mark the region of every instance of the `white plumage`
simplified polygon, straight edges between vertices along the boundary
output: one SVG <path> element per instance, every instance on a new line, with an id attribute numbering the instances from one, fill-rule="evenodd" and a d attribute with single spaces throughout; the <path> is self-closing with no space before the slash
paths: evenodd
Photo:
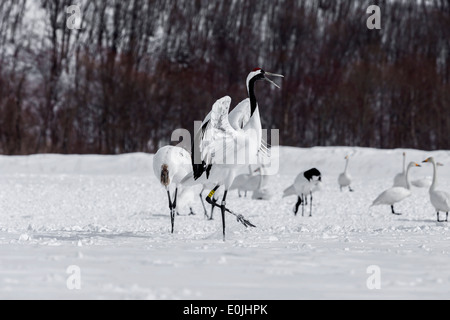
<path id="1" fill-rule="evenodd" d="M 252 170 L 251 166 L 249 166 L 249 173 L 247 174 L 243 174 L 236 176 L 229 190 L 231 191 L 234 190 L 238 190 L 239 194 L 239 197 L 241 197 L 241 192 L 245 192 L 245 196 L 247 196 L 247 192 L 251 192 L 257 190 L 259 183 L 260 177 L 254 174 L 254 173 L 260 169 L 258 169 L 255 171 Z"/>
<path id="2" fill-rule="evenodd" d="M 402 215 L 395 212 L 394 205 L 395 204 L 402 201 L 407 198 L 411 196 L 411 190 L 410 192 L 411 186 L 409 180 L 409 173 L 411 168 L 416 167 L 421 167 L 417 163 L 411 162 L 407 168 L 406 173 L 406 188 L 400 187 L 394 187 L 385 191 L 381 194 L 378 197 L 373 203 L 372 206 L 385 205 L 391 205 L 392 213 L 398 215 Z"/>
<path id="3" fill-rule="evenodd" d="M 448 221 L 448 212 L 450 212 L 450 194 L 446 192 L 437 190 L 437 167 L 438 165 L 433 157 L 431 157 L 424 161 L 424 163 L 432 163 L 434 171 L 433 174 L 433 182 L 431 186 L 429 191 L 431 204 L 433 205 L 437 212 L 437 222 L 443 222 L 445 221 L 440 221 L 440 212 L 446 212 L 446 218 L 445 222 L 449 222 Z"/>
<path id="4" fill-rule="evenodd" d="M 162 185 L 166 187 L 173 185 L 176 187 L 181 187 L 181 182 L 186 175 L 192 172 L 191 160 L 191 156 L 189 152 L 184 149 L 179 147 L 170 146 L 166 146 L 158 150 L 153 159 L 153 168 L 155 176 L 159 179 Z M 167 181 L 163 181 L 161 174 L 162 170 L 165 165 L 167 169 L 169 181 L 167 186 Z"/>
<path id="5" fill-rule="evenodd" d="M 180 195 L 180 200 L 191 201 L 193 200 L 186 190 L 183 193 L 182 186 L 182 181 L 185 176 L 192 172 L 191 157 L 189 153 L 183 148 L 171 146 L 166 146 L 157 151 L 153 159 L 153 169 L 155 175 L 167 192 L 171 219 L 172 233 L 174 232 L 174 223 L 175 215 L 177 212 L 177 200 Z M 172 185 L 174 187 L 172 192 L 170 189 Z"/>
<path id="6" fill-rule="evenodd" d="M 416 187 L 417 188 L 425 188 L 423 189 L 429 188 L 432 184 L 432 180 L 429 178 L 422 178 L 424 179 L 419 179 L 412 181 L 411 182 L 412 186 Z"/>
<path id="7" fill-rule="evenodd" d="M 378 198 L 373 202 L 373 206 L 382 205 L 393 205 L 405 199 L 410 196 L 411 196 L 411 191 L 405 188 L 399 187 L 394 187 L 392 188 L 387 190 L 380 194 Z"/>

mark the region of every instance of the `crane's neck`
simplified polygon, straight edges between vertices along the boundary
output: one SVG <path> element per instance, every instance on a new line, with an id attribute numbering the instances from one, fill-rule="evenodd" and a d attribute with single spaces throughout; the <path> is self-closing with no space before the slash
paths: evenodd
<path id="1" fill-rule="evenodd" d="M 251 115 L 252 117 L 257 108 L 257 102 L 254 90 L 256 81 L 256 78 L 253 78 L 248 81 L 247 86 L 249 96 L 250 100 L 251 111 Z"/>
<path id="2" fill-rule="evenodd" d="M 409 166 L 406 170 L 406 186 L 408 190 L 411 190 L 410 178 L 409 175 L 411 167 Z"/>
<path id="3" fill-rule="evenodd" d="M 436 189 L 437 185 L 437 165 L 435 161 L 432 161 L 433 169 L 434 169 L 433 174 L 433 182 L 430 188 L 430 191 L 432 191 Z"/>

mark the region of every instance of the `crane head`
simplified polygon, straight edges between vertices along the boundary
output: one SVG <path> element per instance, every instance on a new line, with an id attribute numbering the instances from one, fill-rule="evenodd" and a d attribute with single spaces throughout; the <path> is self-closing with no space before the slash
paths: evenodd
<path id="1" fill-rule="evenodd" d="M 285 77 L 283 75 L 267 72 L 260 68 L 256 68 L 251 72 L 250 72 L 247 78 L 247 87 L 251 80 L 260 81 L 264 80 L 269 82 L 278 88 L 280 88 L 280 86 L 266 76 L 276 77 L 283 78 Z"/>

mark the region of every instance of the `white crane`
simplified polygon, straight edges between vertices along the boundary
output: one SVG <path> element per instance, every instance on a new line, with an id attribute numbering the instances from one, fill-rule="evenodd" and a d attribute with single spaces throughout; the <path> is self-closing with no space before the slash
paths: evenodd
<path id="1" fill-rule="evenodd" d="M 231 98 L 227 96 L 220 99 L 214 104 L 212 110 L 203 123 L 195 138 L 193 157 L 193 179 L 200 181 L 210 181 L 217 185 L 210 193 L 206 199 L 208 203 L 214 204 L 212 198 L 219 187 L 224 186 L 224 195 L 220 206 L 216 205 L 221 208 L 224 241 L 225 239 L 225 212 L 235 215 L 244 226 L 254 226 L 241 215 L 237 215 L 226 207 L 226 199 L 229 190 L 239 169 L 250 164 L 256 164 L 259 151 L 263 149 L 262 138 L 262 130 L 259 110 L 254 90 L 256 82 L 265 80 L 280 88 L 266 76 L 284 77 L 283 76 L 266 72 L 260 68 L 256 68 L 248 75 L 246 83 L 249 99 L 243 101 L 238 106 L 243 112 L 228 114 L 231 103 Z"/>
<path id="2" fill-rule="evenodd" d="M 394 204 L 398 203 L 411 196 L 411 190 L 410 192 L 411 187 L 410 183 L 409 176 L 410 169 L 416 167 L 420 167 L 420 165 L 412 161 L 408 166 L 406 172 L 406 188 L 402 187 L 394 187 L 387 190 L 382 193 L 373 203 L 371 207 L 381 205 L 391 205 L 392 214 L 397 215 L 401 215 L 400 213 L 396 213 L 394 208 Z"/>
<path id="3" fill-rule="evenodd" d="M 434 171 L 433 176 L 433 182 L 430 188 L 429 192 L 430 196 L 430 200 L 432 204 L 437 211 L 437 221 L 440 222 L 448 222 L 448 214 L 450 211 L 450 194 L 446 192 L 437 190 L 437 168 L 438 164 L 432 156 L 424 161 L 424 163 L 432 163 Z M 440 212 L 446 212 L 446 221 L 441 221 L 440 219 Z"/>
<path id="4" fill-rule="evenodd" d="M 155 175 L 167 192 L 171 219 L 171 232 L 174 233 L 174 224 L 175 216 L 177 213 L 177 203 L 178 193 L 183 191 L 181 182 L 184 177 L 192 171 L 191 158 L 190 153 L 183 148 L 171 146 L 167 146 L 158 150 L 153 159 L 153 169 Z M 170 187 L 175 186 L 175 189 L 171 195 Z M 192 209 L 191 210 L 191 214 L 193 214 Z"/>
<path id="5" fill-rule="evenodd" d="M 407 188 L 406 173 L 407 168 L 406 167 L 406 154 L 404 151 L 403 156 L 403 169 L 402 173 L 397 174 L 394 179 L 394 183 L 393 187 L 400 187 Z"/>
<path id="6" fill-rule="evenodd" d="M 304 216 L 304 208 L 307 196 L 310 195 L 310 217 L 312 217 L 313 192 L 320 190 L 322 179 L 320 171 L 314 168 L 307 171 L 300 173 L 296 178 L 293 185 L 292 185 L 284 191 L 283 198 L 294 195 L 298 196 L 298 201 L 295 206 L 293 211 L 296 216 L 300 205 L 302 205 L 302 216 Z"/>
<path id="7" fill-rule="evenodd" d="M 352 180 L 352 176 L 348 173 L 349 157 L 350 156 L 346 156 L 345 158 L 346 162 L 345 169 L 343 173 L 339 175 L 338 180 L 338 182 L 340 186 L 340 190 L 342 193 L 343 188 L 348 187 L 350 192 L 354 192 L 354 191 L 351 187 Z"/>

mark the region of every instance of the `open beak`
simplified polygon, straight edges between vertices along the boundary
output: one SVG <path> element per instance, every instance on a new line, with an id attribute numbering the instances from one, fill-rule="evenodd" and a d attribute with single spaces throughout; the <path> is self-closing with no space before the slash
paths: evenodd
<path id="1" fill-rule="evenodd" d="M 284 78 L 284 76 L 279 74 L 269 73 L 271 72 L 265 72 L 265 74 L 263 75 L 268 76 L 275 77 Z M 270 79 L 266 77 L 264 79 L 274 85 L 275 87 L 280 88 L 280 86 Z"/>

